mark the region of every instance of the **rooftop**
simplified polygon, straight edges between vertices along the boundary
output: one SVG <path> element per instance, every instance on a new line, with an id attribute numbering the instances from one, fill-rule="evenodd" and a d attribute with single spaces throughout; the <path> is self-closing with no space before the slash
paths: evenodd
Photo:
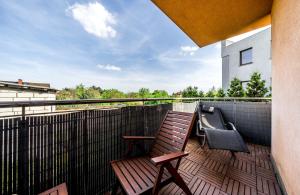
<path id="1" fill-rule="evenodd" d="M 22 78 L 17 81 L 0 81 L 0 89 L 18 89 L 30 91 L 48 92 L 55 92 L 59 90 L 52 88 L 51 88 L 49 83 L 43 83 L 27 82 L 23 82 Z"/>

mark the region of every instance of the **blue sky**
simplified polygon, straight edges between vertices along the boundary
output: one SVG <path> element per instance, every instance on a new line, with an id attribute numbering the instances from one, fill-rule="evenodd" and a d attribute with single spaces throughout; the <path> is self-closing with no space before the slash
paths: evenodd
<path id="1" fill-rule="evenodd" d="M 214 86 L 221 87 L 221 71 L 220 42 L 200 49 L 166 16 L 149 0 L 102 0 L 98 1 L 72 0 L 56 0 L 46 1 L 34 0 L 28 1 L 11 0 L 0 2 L 0 80 L 16 80 L 20 78 L 26 81 L 50 83 L 52 87 L 60 89 L 64 87 L 72 87 L 80 83 L 87 86 L 96 85 L 105 88 L 116 88 L 126 92 L 135 91 L 142 87 L 153 89 L 164 89 L 171 93 L 181 90 L 189 85 L 197 86 L 205 91 Z"/>

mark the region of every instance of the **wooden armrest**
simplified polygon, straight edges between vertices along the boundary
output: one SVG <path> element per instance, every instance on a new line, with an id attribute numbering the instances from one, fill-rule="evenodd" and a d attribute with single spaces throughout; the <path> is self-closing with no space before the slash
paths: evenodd
<path id="1" fill-rule="evenodd" d="M 123 136 L 123 139 L 128 140 L 136 141 L 135 140 L 137 141 L 140 140 L 153 140 L 156 138 L 152 136 Z"/>
<path id="2" fill-rule="evenodd" d="M 156 165 L 162 164 L 168 162 L 169 162 L 176 159 L 181 158 L 188 155 L 190 153 L 180 152 L 174 152 L 176 153 L 172 153 L 168 154 L 153 158 L 151 158 L 151 161 Z"/>

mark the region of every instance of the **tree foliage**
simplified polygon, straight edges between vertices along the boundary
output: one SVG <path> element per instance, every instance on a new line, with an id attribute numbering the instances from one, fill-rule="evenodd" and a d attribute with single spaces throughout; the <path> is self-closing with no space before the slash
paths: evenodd
<path id="1" fill-rule="evenodd" d="M 59 100 L 78 99 L 89 99 L 100 98 L 102 89 L 98 87 L 93 86 L 89 87 L 85 87 L 83 84 L 79 84 L 74 88 L 65 88 L 61 90 L 57 93 L 57 99 Z"/>
<path id="2" fill-rule="evenodd" d="M 87 96 L 86 90 L 87 90 L 84 86 L 83 84 L 80 84 L 76 86 L 75 91 L 76 97 L 79 99 L 85 99 L 89 98 Z"/>
<path id="3" fill-rule="evenodd" d="M 104 98 L 102 99 L 121 98 L 166 98 L 170 97 L 167 91 L 163 90 L 155 90 L 151 93 L 149 89 L 145 88 L 141 88 L 138 92 L 131 92 L 125 93 L 117 89 L 104 89 L 104 90 L 99 87 L 93 86 L 89 87 L 85 87 L 83 84 L 79 84 L 74 88 L 65 88 L 61 90 L 57 93 L 57 98 L 58 100 L 79 99 L 97 99 Z"/>
<path id="4" fill-rule="evenodd" d="M 140 98 L 145 98 L 150 97 L 150 90 L 147 88 L 143 88 L 139 89 L 138 93 Z"/>
<path id="5" fill-rule="evenodd" d="M 268 97 L 272 97 L 272 86 L 269 87 L 269 92 L 267 96 Z"/>
<path id="6" fill-rule="evenodd" d="M 216 93 L 216 97 L 220 97 L 221 98 L 226 96 L 226 95 L 223 89 L 221 88 L 219 88 Z"/>
<path id="7" fill-rule="evenodd" d="M 182 91 L 182 97 L 198 97 L 199 95 L 198 91 L 198 87 L 194 86 L 195 87 L 189 86 L 187 88 Z"/>
<path id="8" fill-rule="evenodd" d="M 243 87 L 241 81 L 237 78 L 236 77 L 231 81 L 230 86 L 227 92 L 227 95 L 230 97 L 243 97 L 245 93 L 243 89 Z"/>
<path id="9" fill-rule="evenodd" d="M 77 99 L 76 96 L 75 90 L 71 88 L 65 88 L 63 89 L 58 92 L 56 98 L 57 96 L 57 100 L 64 100 Z"/>
<path id="10" fill-rule="evenodd" d="M 200 90 L 199 89 L 198 97 L 205 97 L 205 95 L 204 91 Z"/>
<path id="11" fill-rule="evenodd" d="M 102 98 L 105 99 L 120 98 L 126 98 L 126 95 L 122 92 L 116 89 L 107 89 L 103 90 L 103 91 L 101 95 Z"/>
<path id="12" fill-rule="evenodd" d="M 246 94 L 247 97 L 264 97 L 268 92 L 267 86 L 266 88 L 265 85 L 265 80 L 262 80 L 261 78 L 261 74 L 257 72 L 254 72 L 251 76 L 251 78 L 249 82 L 247 83 Z"/>
<path id="13" fill-rule="evenodd" d="M 152 94 L 151 95 L 152 98 L 168 98 L 169 96 L 168 92 L 164 90 L 154 90 Z"/>
<path id="14" fill-rule="evenodd" d="M 216 96 L 216 92 L 215 87 L 213 87 L 210 89 L 209 90 L 205 95 L 205 97 L 215 97 Z"/>

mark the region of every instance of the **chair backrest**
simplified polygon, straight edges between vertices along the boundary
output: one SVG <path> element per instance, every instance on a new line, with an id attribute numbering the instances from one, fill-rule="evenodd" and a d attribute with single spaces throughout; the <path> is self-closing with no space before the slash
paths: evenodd
<path id="1" fill-rule="evenodd" d="M 180 112 L 172 111 L 168 111 L 161 125 L 154 144 L 151 151 L 150 152 L 150 156 L 153 157 L 160 156 L 162 155 L 180 151 L 184 151 L 186 145 L 194 123 L 195 118 L 195 114 L 191 113 Z"/>
<path id="2" fill-rule="evenodd" d="M 215 107 L 213 112 L 212 113 L 203 111 L 202 112 L 201 107 L 200 105 L 198 114 L 199 116 L 200 128 L 218 129 L 228 129 L 224 120 L 222 113 L 220 109 Z"/>
<path id="3" fill-rule="evenodd" d="M 46 191 L 39 194 L 40 195 L 68 195 L 66 183 L 63 183 L 50 189 Z"/>

